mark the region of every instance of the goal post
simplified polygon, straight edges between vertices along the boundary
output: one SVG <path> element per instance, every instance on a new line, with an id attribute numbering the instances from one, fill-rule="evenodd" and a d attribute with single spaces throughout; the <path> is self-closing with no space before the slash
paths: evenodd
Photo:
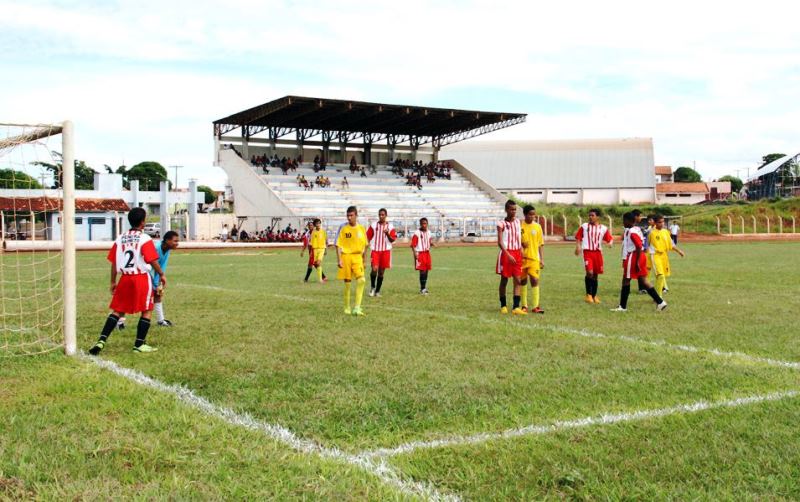
<path id="1" fill-rule="evenodd" d="M 71 120 L 53 124 L 0 123 L 0 358 L 51 352 L 61 349 L 69 356 L 77 353 L 76 320 L 76 266 L 75 235 L 76 231 L 74 129 Z"/>

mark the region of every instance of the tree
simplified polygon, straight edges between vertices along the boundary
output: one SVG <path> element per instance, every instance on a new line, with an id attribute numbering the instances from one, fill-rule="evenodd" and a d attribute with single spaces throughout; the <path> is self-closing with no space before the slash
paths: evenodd
<path id="1" fill-rule="evenodd" d="M 165 168 L 160 163 L 152 161 L 145 161 L 137 164 L 126 170 L 122 171 L 123 177 L 126 178 L 128 183 L 133 180 L 138 180 L 140 184 L 140 190 L 150 190 L 155 191 L 159 190 L 161 181 L 168 181 L 167 172 Z"/>
<path id="2" fill-rule="evenodd" d="M 97 173 L 83 161 L 77 159 L 74 161 L 75 183 L 75 190 L 92 190 L 94 187 L 94 175 Z M 60 188 L 62 183 L 62 169 L 63 165 L 61 153 L 54 151 L 51 154 L 57 159 L 56 163 L 51 163 L 40 161 L 32 162 L 32 165 L 36 165 L 44 168 L 52 173 L 54 181 L 53 188 Z"/>
<path id="3" fill-rule="evenodd" d="M 762 164 L 759 168 L 763 167 L 772 162 L 786 156 L 785 154 L 781 153 L 773 153 L 763 156 L 762 158 Z"/>
<path id="4" fill-rule="evenodd" d="M 717 180 L 723 182 L 727 181 L 731 183 L 731 189 L 732 193 L 739 193 L 743 186 L 743 182 L 740 178 L 731 175 L 727 175 L 722 177 Z"/>
<path id="5" fill-rule="evenodd" d="M 42 185 L 34 178 L 23 172 L 10 169 L 0 169 L 0 188 L 5 189 L 41 189 Z"/>
<path id="6" fill-rule="evenodd" d="M 674 173 L 674 178 L 675 182 L 699 182 L 703 179 L 700 174 L 692 168 L 683 166 L 676 169 Z"/>
<path id="7" fill-rule="evenodd" d="M 215 191 L 211 188 L 205 185 L 198 185 L 197 190 L 204 193 L 204 204 L 210 204 L 214 203 L 217 199 L 217 195 Z"/>

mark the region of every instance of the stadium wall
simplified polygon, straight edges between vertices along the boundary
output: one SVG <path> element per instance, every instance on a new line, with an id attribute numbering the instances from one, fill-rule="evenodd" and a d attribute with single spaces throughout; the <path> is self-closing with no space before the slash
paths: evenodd
<path id="1" fill-rule="evenodd" d="M 235 212 L 237 216 L 245 216 L 249 217 L 256 216 L 294 216 L 293 212 L 268 185 L 248 164 L 231 149 L 218 149 L 217 154 L 217 160 L 215 164 L 225 170 L 233 191 Z"/>
<path id="2" fill-rule="evenodd" d="M 648 138 L 623 139 L 527 141 L 469 141 L 446 147 L 439 156 L 452 158 L 503 193 L 514 195 L 526 200 L 550 203 L 585 204 L 650 203 L 655 201 L 654 157 L 652 140 Z"/>

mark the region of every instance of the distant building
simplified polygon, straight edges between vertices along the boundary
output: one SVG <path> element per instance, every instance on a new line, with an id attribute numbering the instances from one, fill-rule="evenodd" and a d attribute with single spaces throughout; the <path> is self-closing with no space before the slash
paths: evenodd
<path id="1" fill-rule="evenodd" d="M 529 201 L 551 203 L 586 204 L 651 203 L 655 201 L 655 188 L 653 143 L 651 138 L 614 139 L 491 141 L 468 141 L 443 148 L 439 155 L 441 159 L 453 159 L 499 191 Z"/>
<path id="2" fill-rule="evenodd" d="M 669 183 L 674 182 L 674 174 L 671 166 L 655 166 L 655 170 L 656 180 L 657 183 Z"/>
<path id="3" fill-rule="evenodd" d="M 800 152 L 793 155 L 787 155 L 757 169 L 755 173 L 747 179 L 746 188 L 748 199 L 755 200 L 763 198 L 786 197 L 800 196 Z"/>
<path id="4" fill-rule="evenodd" d="M 711 182 L 707 182 L 709 189 L 709 194 L 707 200 L 713 201 L 720 200 L 724 200 L 728 198 L 731 194 L 732 190 L 731 186 L 731 182 L 727 181 L 715 181 Z"/>
<path id="5" fill-rule="evenodd" d="M 657 203 L 662 204 L 671 204 L 690 205 L 705 202 L 708 198 L 710 191 L 707 183 L 703 182 L 690 183 L 688 182 L 679 182 L 675 183 L 660 183 L 656 185 Z"/>

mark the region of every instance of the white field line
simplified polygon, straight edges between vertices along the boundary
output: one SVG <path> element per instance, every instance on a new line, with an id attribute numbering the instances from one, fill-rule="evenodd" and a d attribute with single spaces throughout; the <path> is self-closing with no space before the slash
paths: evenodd
<path id="1" fill-rule="evenodd" d="M 707 354 L 728 359 L 736 359 L 749 362 L 790 369 L 800 370 L 800 362 L 778 360 L 766 357 L 752 355 L 736 351 L 725 351 L 714 348 L 705 348 L 682 344 L 674 344 L 661 340 L 652 340 L 623 335 L 608 335 L 601 333 L 553 325 L 528 324 L 516 323 L 512 324 L 500 319 L 489 319 L 482 317 L 471 317 L 460 315 L 414 309 L 377 305 L 372 307 L 409 313 L 438 315 L 455 320 L 477 321 L 489 324 L 502 324 L 510 327 L 534 330 L 541 330 L 590 338 L 616 340 L 636 344 L 692 353 Z"/>
<path id="2" fill-rule="evenodd" d="M 454 494 L 446 494 L 438 491 L 430 484 L 407 479 L 394 469 L 383 458 L 370 458 L 346 453 L 337 448 L 326 447 L 313 441 L 299 437 L 285 427 L 265 422 L 245 413 L 239 413 L 231 409 L 217 405 L 198 395 L 188 388 L 179 385 L 167 384 L 147 376 L 138 371 L 120 366 L 112 361 L 84 355 L 82 357 L 103 369 L 114 373 L 135 383 L 173 396 L 184 404 L 205 414 L 219 419 L 231 425 L 258 432 L 299 452 L 355 466 L 377 477 L 381 482 L 403 494 L 434 501 L 459 501 L 460 497 Z"/>
<path id="3" fill-rule="evenodd" d="M 359 453 L 364 458 L 379 458 L 384 459 L 398 455 L 406 454 L 422 449 L 431 449 L 455 446 L 468 446 L 491 441 L 561 432 L 567 430 L 598 425 L 607 425 L 665 417 L 674 415 L 698 413 L 702 411 L 725 408 L 734 408 L 796 397 L 800 395 L 799 391 L 786 391 L 711 402 L 701 401 L 664 408 L 644 410 L 622 413 L 611 413 L 565 421 L 558 421 L 547 424 L 527 426 L 498 432 L 459 436 L 453 436 L 427 441 L 412 441 L 395 447 L 372 450 Z"/>

